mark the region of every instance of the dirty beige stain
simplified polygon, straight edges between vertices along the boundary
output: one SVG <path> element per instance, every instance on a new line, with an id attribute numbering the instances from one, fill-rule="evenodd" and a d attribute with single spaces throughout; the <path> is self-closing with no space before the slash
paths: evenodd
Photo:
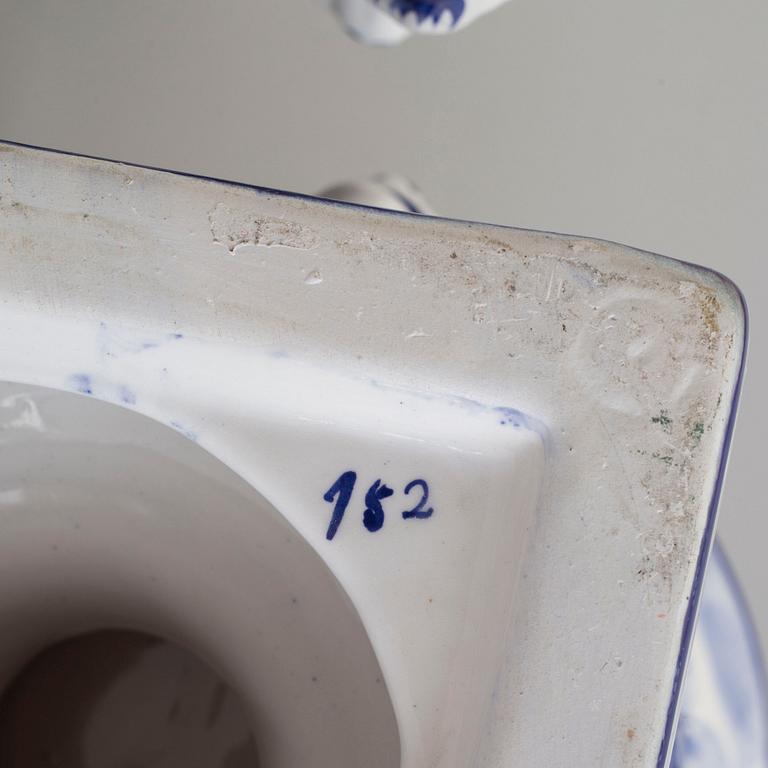
<path id="1" fill-rule="evenodd" d="M 720 304 L 713 291 L 702 286 L 698 286 L 698 299 L 701 317 L 704 323 L 705 328 L 703 340 L 707 347 L 712 350 L 716 347 L 720 333 L 719 315 L 721 310 Z"/>
<path id="2" fill-rule="evenodd" d="M 498 274 L 496 259 L 501 255 L 511 267 L 515 262 L 508 244 L 488 238 L 482 251 L 465 256 L 460 245 L 454 244 L 442 265 L 453 283 L 457 277 L 470 289 L 472 321 L 496 322 L 497 330 L 516 349 L 539 351 L 541 355 L 557 351 L 569 353 L 571 369 L 582 382 L 581 396 L 594 400 L 597 407 L 613 409 L 624 421 L 628 432 L 644 423 L 651 445 L 639 455 L 612 434 L 606 434 L 610 452 L 627 468 L 628 499 L 616 510 L 634 527 L 640 548 L 635 574 L 651 588 L 655 599 L 666 605 L 671 599 L 680 574 L 689 570 L 697 555 L 701 503 L 710 494 L 700 470 L 702 449 L 717 420 L 724 418 L 719 406 L 705 413 L 706 392 L 713 377 L 722 376 L 722 363 L 732 355 L 733 335 L 722 335 L 720 320 L 721 307 L 712 287 L 699 283 L 665 283 L 651 277 L 628 284 L 625 275 L 590 264 L 590 242 L 569 246 L 570 257 L 547 253 L 516 255 L 525 264 L 526 270 L 506 269 L 507 278 L 490 286 L 478 265 L 488 261 L 488 272 Z M 425 258 L 418 265 L 425 272 Z M 680 330 L 681 317 L 687 324 Z"/>
<path id="3" fill-rule="evenodd" d="M 251 211 L 233 209 L 223 203 L 219 203 L 207 213 L 213 242 L 224 245 L 231 254 L 240 246 L 248 245 L 269 247 L 276 246 L 305 250 L 316 247 L 319 241 L 315 233 L 305 226 L 291 220 L 260 216 Z"/>
<path id="4" fill-rule="evenodd" d="M 684 297 L 679 312 L 697 320 L 692 326 L 695 342 L 671 335 L 658 346 L 664 371 L 674 372 L 674 376 L 656 376 L 659 386 L 647 390 L 646 406 L 634 415 L 647 420 L 646 448 L 635 450 L 638 469 L 639 488 L 632 494 L 636 509 L 625 509 L 625 517 L 637 528 L 641 551 L 636 571 L 638 579 L 653 587 L 657 600 L 670 600 L 678 575 L 690 568 L 698 553 L 696 529 L 701 523 L 699 515 L 702 502 L 708 495 L 700 469 L 703 444 L 717 420 L 723 418 L 719 404 L 707 414 L 705 389 L 711 385 L 706 379 L 719 374 L 719 362 L 729 355 L 732 341 L 720 335 L 718 318 L 719 306 L 709 289 L 700 286 Z M 633 371 L 626 365 L 621 373 L 633 387 L 642 387 L 643 381 L 653 381 L 653 368 L 649 372 L 647 362 Z M 692 356 L 700 359 L 699 375 L 694 375 L 690 361 Z M 672 326 L 668 323 L 661 323 L 661 329 Z M 679 360 L 688 361 L 680 367 Z M 631 475 L 627 481 L 635 483 Z"/>
<path id="5" fill-rule="evenodd" d="M 645 755 L 645 751 L 642 747 L 642 740 L 638 737 L 638 733 L 636 727 L 625 727 L 621 733 L 623 744 L 624 764 L 629 765 L 642 764 Z"/>
<path id="6" fill-rule="evenodd" d="M 702 499 L 706 499 L 707 491 L 699 477 L 700 454 L 703 441 L 711 431 L 719 415 L 717 411 L 706 417 L 703 402 L 700 398 L 693 402 L 674 426 L 667 441 L 662 441 L 658 450 L 650 455 L 658 464 L 649 469 L 643 480 L 651 504 L 659 511 L 663 525 L 660 531 L 647 537 L 645 544 L 653 558 L 654 574 L 670 589 L 676 568 L 686 567 L 697 557 L 696 538 L 693 533 Z"/>
<path id="7" fill-rule="evenodd" d="M 50 243 L 59 247 L 65 242 L 79 238 L 92 238 L 102 247 L 115 247 L 119 249 L 126 249 L 138 246 L 145 234 L 140 224 L 105 216 L 93 211 L 57 210 L 24 202 L 0 194 L 0 215 L 12 224 L 4 235 L 10 248 L 14 248 L 14 243 L 29 237 L 28 248 L 47 252 L 39 246 L 46 241 L 38 232 L 41 227 L 51 239 Z M 52 247 L 50 251 L 50 257 L 53 261 L 57 249 Z M 18 216 L 25 220 L 23 225 L 18 220 Z"/>
<path id="8" fill-rule="evenodd" d="M 613 453 L 618 453 L 623 466 L 632 468 L 626 474 L 630 499 L 617 510 L 636 530 L 640 549 L 636 571 L 637 579 L 646 583 L 663 605 L 670 600 L 679 574 L 688 571 L 697 555 L 701 503 L 707 493 L 700 470 L 700 450 L 720 412 L 705 413 L 706 389 L 712 385 L 708 379 L 719 374 L 720 362 L 729 355 L 728 341 L 719 332 L 718 316 L 719 306 L 709 289 L 698 285 L 695 291 L 670 296 L 669 303 L 645 297 L 642 287 L 619 291 L 614 299 L 605 288 L 596 288 L 597 323 L 582 325 L 572 364 L 587 397 L 599 399 L 599 408 L 610 407 L 624 424 L 621 434 L 630 434 L 644 423 L 643 449 L 635 449 L 617 440 L 613 432 L 607 435 Z M 691 318 L 691 333 L 669 333 L 680 316 Z M 593 359 L 595 366 L 578 367 L 582 361 Z"/>

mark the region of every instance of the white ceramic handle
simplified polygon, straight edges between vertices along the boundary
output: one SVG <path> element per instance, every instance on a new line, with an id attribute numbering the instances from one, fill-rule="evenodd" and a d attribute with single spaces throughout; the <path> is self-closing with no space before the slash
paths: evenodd
<path id="1" fill-rule="evenodd" d="M 365 43 L 377 45 L 391 45 L 399 43 L 414 32 L 430 34 L 451 32 L 463 27 L 508 0 L 331 0 L 331 5 L 351 35 Z"/>

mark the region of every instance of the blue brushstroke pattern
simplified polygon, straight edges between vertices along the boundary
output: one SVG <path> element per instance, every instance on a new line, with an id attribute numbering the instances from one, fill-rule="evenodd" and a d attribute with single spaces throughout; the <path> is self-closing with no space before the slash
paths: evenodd
<path id="1" fill-rule="evenodd" d="M 449 12 L 452 17 L 452 25 L 455 26 L 465 11 L 465 0 L 389 0 L 389 7 L 391 11 L 398 13 L 401 17 L 414 12 L 420 24 L 430 17 L 437 24 L 445 12 Z"/>
<path id="2" fill-rule="evenodd" d="M 93 394 L 93 388 L 91 378 L 88 374 L 80 373 L 78 374 L 74 374 L 71 378 L 72 387 L 78 392 L 82 394 L 91 395 Z"/>
<path id="3" fill-rule="evenodd" d="M 681 713 L 670 768 L 765 768 L 768 764 L 768 691 L 765 670 L 757 637 L 746 606 L 727 559 L 716 541 L 708 566 L 701 598 L 699 621 L 695 631 L 681 702 Z M 713 704 L 705 705 L 708 696 Z"/>
<path id="4" fill-rule="evenodd" d="M 530 421 L 527 416 L 520 411 L 510 407 L 502 406 L 494 407 L 494 410 L 501 414 L 503 418 L 500 420 L 500 424 L 505 425 L 510 425 L 517 428 L 522 427 L 535 431 L 539 431 L 530 425 Z"/>

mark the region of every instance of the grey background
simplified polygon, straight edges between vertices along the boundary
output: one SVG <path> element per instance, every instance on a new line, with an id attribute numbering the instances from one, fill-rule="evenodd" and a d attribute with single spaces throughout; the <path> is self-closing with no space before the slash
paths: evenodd
<path id="1" fill-rule="evenodd" d="M 441 213 L 451 216 L 607 238 L 717 268 L 743 288 L 751 309 L 752 337 L 748 372 L 721 513 L 720 533 L 744 584 L 764 642 L 768 640 L 768 615 L 765 493 L 768 420 L 760 392 L 768 392 L 768 293 L 766 286 L 764 225 L 768 217 L 768 3 L 758 0 L 517 0 L 454 37 L 412 40 L 399 49 L 366 49 L 346 39 L 320 0 L 0 0 L 0 136 L 11 140 L 309 193 L 337 180 L 393 169 L 411 175 Z"/>

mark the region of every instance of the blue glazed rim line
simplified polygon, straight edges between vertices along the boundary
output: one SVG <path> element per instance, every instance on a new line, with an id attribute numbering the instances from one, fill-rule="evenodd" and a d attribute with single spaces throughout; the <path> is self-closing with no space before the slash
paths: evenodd
<path id="1" fill-rule="evenodd" d="M 664 768 L 671 757 L 679 710 L 679 706 L 685 671 L 690 653 L 707 564 L 713 547 L 717 515 L 724 482 L 745 371 L 749 336 L 749 318 L 747 305 L 742 292 L 735 284 L 714 270 L 702 268 L 723 278 L 735 289 L 742 307 L 744 320 L 744 334 L 738 373 L 732 397 L 725 435 L 722 443 L 715 485 L 710 501 L 704 533 L 697 560 L 693 583 L 684 621 L 682 637 L 675 672 L 664 732 L 657 761 L 657 768 Z M 763 670 L 762 654 L 758 652 L 755 657 L 761 661 L 760 666 Z"/>

